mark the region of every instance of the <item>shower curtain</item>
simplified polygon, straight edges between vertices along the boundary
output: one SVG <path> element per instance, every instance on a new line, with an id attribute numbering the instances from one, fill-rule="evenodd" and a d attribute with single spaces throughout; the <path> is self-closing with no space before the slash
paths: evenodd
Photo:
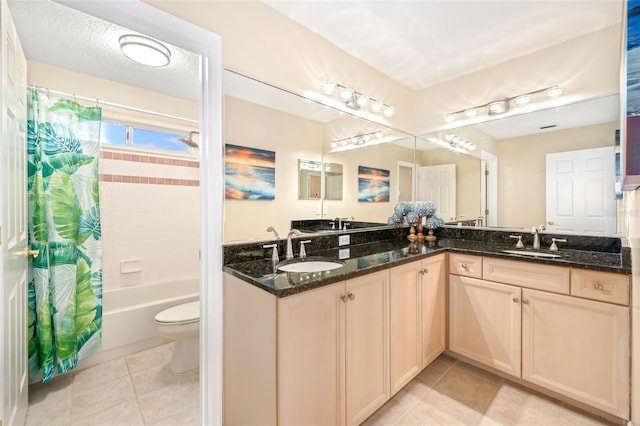
<path id="1" fill-rule="evenodd" d="M 102 257 L 98 180 L 98 167 L 101 108 L 83 106 L 73 101 L 52 97 L 35 89 L 30 89 L 28 99 L 27 143 L 28 147 L 28 228 L 30 249 L 39 251 L 30 264 L 28 289 L 29 299 L 29 375 L 34 378 L 41 370 L 43 383 L 53 378 L 55 373 L 64 373 L 74 368 L 79 360 L 99 350 L 101 345 L 102 299 Z"/>

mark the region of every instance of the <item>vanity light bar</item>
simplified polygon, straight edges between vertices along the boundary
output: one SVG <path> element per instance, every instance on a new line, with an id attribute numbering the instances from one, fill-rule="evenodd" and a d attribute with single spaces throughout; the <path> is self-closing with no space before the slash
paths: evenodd
<path id="1" fill-rule="evenodd" d="M 503 114 L 507 112 L 513 107 L 522 107 L 531 103 L 535 98 L 535 96 L 544 93 L 545 98 L 551 99 L 559 96 L 563 94 L 563 89 L 557 85 L 507 98 L 501 100 L 493 101 L 477 106 L 446 114 L 444 118 L 447 123 L 453 122 L 460 118 L 466 118 L 468 119 L 476 117 L 484 110 L 488 116 Z"/>
<path id="2" fill-rule="evenodd" d="M 361 134 L 331 142 L 331 148 L 337 148 L 342 146 L 355 145 L 363 145 L 371 140 L 376 139 L 380 139 L 384 136 L 382 131 L 377 131 L 369 133 L 365 134 Z"/>
<path id="3" fill-rule="evenodd" d="M 396 108 L 362 93 L 354 90 L 344 85 L 327 80 L 322 84 L 321 89 L 324 94 L 329 95 L 336 95 L 344 102 L 347 107 L 355 110 L 359 110 L 368 107 L 371 112 L 383 114 L 386 117 L 393 117 L 396 113 Z"/>

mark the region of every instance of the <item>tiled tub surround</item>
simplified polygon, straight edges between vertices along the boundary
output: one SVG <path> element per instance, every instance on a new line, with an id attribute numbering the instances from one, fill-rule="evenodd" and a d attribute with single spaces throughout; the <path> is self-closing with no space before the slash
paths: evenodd
<path id="1" fill-rule="evenodd" d="M 348 232 L 314 236 L 302 235 L 292 239 L 294 251 L 297 255 L 300 240 L 312 239 L 306 247 L 307 255 L 341 259 L 340 250 L 349 249 L 348 258 L 342 256 L 345 266 L 334 270 L 317 273 L 283 273 L 275 271 L 271 259 L 271 249 L 262 249 L 263 244 L 273 244 L 276 240 L 224 246 L 224 271 L 279 297 L 284 297 L 329 284 L 411 262 L 447 251 L 520 260 L 528 262 L 626 274 L 631 274 L 630 250 L 622 245 L 618 237 L 569 236 L 558 253 L 543 249 L 539 252 L 560 254 L 560 258 L 540 258 L 504 253 L 503 250 L 515 250 L 515 241 L 509 235 L 522 235 L 525 247 L 531 248 L 531 234 L 488 230 L 449 228 L 438 229 L 439 239 L 432 245 L 422 241 L 412 248 L 406 238 L 407 228 L 392 228 L 368 231 Z M 541 247 L 548 247 L 552 238 L 567 237 L 557 234 L 541 234 Z M 338 246 L 338 235 L 350 235 L 351 244 L 343 247 Z M 278 242 L 280 259 L 284 260 L 285 242 L 281 238 Z"/>

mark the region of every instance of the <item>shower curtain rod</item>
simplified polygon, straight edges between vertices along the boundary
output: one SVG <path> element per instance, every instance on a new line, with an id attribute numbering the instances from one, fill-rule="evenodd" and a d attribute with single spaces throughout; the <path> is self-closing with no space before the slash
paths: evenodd
<path id="1" fill-rule="evenodd" d="M 89 102 L 95 102 L 96 106 L 103 105 L 111 107 L 155 116 L 197 124 L 199 124 L 199 121 L 178 116 L 171 115 L 157 112 L 110 102 L 102 100 L 77 95 L 70 93 L 59 91 L 49 89 L 31 85 L 30 87 L 47 94 L 52 94 L 76 100 L 81 100 Z"/>

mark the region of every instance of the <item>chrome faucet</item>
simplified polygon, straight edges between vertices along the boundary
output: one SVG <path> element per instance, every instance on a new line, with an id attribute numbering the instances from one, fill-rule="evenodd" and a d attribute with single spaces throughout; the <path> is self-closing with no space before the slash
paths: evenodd
<path id="1" fill-rule="evenodd" d="M 534 226 L 533 225 L 531 232 L 534 236 L 533 243 L 533 249 L 540 249 L 540 236 L 538 228 L 537 228 Z"/>
<path id="2" fill-rule="evenodd" d="M 279 241 L 279 236 L 278 232 L 273 226 L 269 226 L 266 231 L 269 232 L 273 232 L 277 241 Z"/>
<path id="3" fill-rule="evenodd" d="M 293 258 L 292 240 L 292 236 L 295 235 L 300 235 L 301 233 L 299 230 L 295 229 L 291 229 L 288 234 L 287 236 L 286 253 L 286 259 L 288 260 Z"/>
<path id="4" fill-rule="evenodd" d="M 476 218 L 475 225 L 477 227 L 483 227 L 484 216 L 480 216 Z"/>
<path id="5" fill-rule="evenodd" d="M 338 230 L 346 230 L 346 224 L 344 224 L 344 221 L 350 220 L 354 220 L 354 216 L 349 217 L 341 218 L 337 217 L 333 220 L 338 222 Z"/>

